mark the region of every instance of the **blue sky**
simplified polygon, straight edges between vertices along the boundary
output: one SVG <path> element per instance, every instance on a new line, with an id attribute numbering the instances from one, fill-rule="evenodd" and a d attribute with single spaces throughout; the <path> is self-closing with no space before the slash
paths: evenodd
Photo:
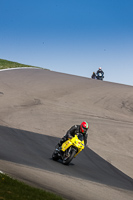
<path id="1" fill-rule="evenodd" d="M 50 69 L 54 71 L 77 75 L 90 78 L 93 71 L 97 71 L 98 67 L 101 67 L 105 73 L 105 81 L 120 83 L 129 85 L 133 85 L 133 80 L 132 76 L 133 72 L 133 0 L 25 0 L 21 1 L 15 0 L 0 0 L 0 58 L 18 62 Z"/>

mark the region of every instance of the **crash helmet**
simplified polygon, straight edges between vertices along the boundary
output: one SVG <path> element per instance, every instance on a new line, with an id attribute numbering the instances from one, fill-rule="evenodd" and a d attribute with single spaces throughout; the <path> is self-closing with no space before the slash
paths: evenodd
<path id="1" fill-rule="evenodd" d="M 85 121 L 83 121 L 80 126 L 80 129 L 82 133 L 86 133 L 89 127 L 88 123 Z"/>
<path id="2" fill-rule="evenodd" d="M 100 68 L 99 66 L 99 70 L 102 70 L 101 66 Z"/>

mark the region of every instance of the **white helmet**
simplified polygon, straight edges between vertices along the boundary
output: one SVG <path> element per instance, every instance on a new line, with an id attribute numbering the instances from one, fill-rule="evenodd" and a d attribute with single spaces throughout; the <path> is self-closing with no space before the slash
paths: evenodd
<path id="1" fill-rule="evenodd" d="M 101 66 L 100 68 L 99 66 L 99 70 L 102 70 Z"/>

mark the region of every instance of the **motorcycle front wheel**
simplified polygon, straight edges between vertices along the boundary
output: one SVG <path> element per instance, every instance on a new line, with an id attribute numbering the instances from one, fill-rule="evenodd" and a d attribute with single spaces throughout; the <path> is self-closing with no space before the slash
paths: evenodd
<path id="1" fill-rule="evenodd" d="M 63 159 L 63 163 L 64 165 L 68 165 L 71 161 L 75 155 L 76 153 L 76 151 L 75 150 L 71 150 L 71 153 L 70 151 L 69 156 L 67 156 Z"/>

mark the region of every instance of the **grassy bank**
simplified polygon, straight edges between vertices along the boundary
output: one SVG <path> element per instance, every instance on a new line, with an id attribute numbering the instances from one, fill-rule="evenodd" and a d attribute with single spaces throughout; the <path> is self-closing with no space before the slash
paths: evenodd
<path id="1" fill-rule="evenodd" d="M 35 66 L 21 64 L 16 62 L 8 61 L 9 60 L 0 59 L 0 69 L 14 68 L 27 67 L 35 67 Z M 37 68 L 38 67 L 36 67 L 36 68 Z"/>
<path id="2" fill-rule="evenodd" d="M 25 184 L 19 181 L 15 180 L 4 174 L 0 173 L 0 200 L 62 200 L 64 199 L 52 193 L 44 191 L 45 190 L 38 189 Z"/>

